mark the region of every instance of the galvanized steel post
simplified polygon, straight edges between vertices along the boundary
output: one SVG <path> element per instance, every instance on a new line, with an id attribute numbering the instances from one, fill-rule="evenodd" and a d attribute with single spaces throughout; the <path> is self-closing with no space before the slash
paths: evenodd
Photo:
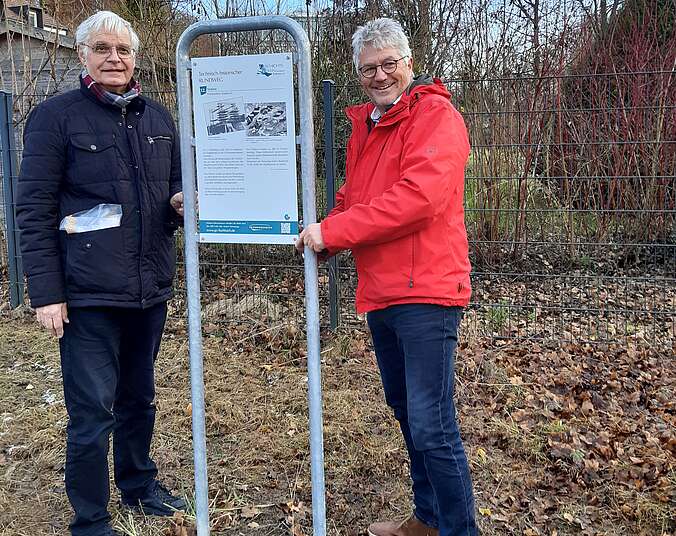
<path id="1" fill-rule="evenodd" d="M 335 82 L 331 80 L 322 80 L 324 124 L 324 151 L 326 182 L 327 214 L 335 207 L 335 158 L 334 135 L 334 110 Z M 336 330 L 339 323 L 339 297 L 338 256 L 333 256 L 328 260 L 329 280 L 329 306 L 330 326 L 332 330 Z"/>
<path id="2" fill-rule="evenodd" d="M 294 39 L 297 48 L 301 167 L 303 202 L 303 217 L 306 224 L 316 222 L 314 135 L 310 46 L 306 33 L 296 21 L 282 16 L 264 16 L 214 20 L 195 23 L 185 30 L 178 41 L 176 54 L 177 92 L 185 215 L 185 259 L 187 284 L 189 343 L 191 377 L 197 532 L 198 536 L 207 536 L 209 532 L 204 393 L 200 306 L 199 264 L 195 182 L 196 178 L 193 144 L 192 99 L 190 80 L 191 68 L 189 54 L 191 44 L 199 35 L 228 32 L 277 29 L 288 31 Z M 305 289 L 308 361 L 308 390 L 312 484 L 313 536 L 324 536 L 326 532 L 325 493 L 322 418 L 317 257 L 309 248 L 305 248 Z"/>

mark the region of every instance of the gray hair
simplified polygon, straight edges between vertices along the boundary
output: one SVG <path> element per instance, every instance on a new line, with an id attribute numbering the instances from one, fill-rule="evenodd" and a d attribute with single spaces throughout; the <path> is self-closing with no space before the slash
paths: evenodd
<path id="1" fill-rule="evenodd" d="M 86 43 L 90 35 L 94 32 L 102 31 L 102 30 L 120 34 L 126 30 L 129 34 L 132 48 L 138 51 L 139 43 L 139 38 L 130 23 L 115 13 L 108 11 L 99 11 L 85 20 L 78 26 L 75 34 L 76 42 L 78 46 Z"/>
<path id="2" fill-rule="evenodd" d="M 352 37 L 353 60 L 355 69 L 359 69 L 359 57 L 366 46 L 371 46 L 378 50 L 389 48 L 394 48 L 403 56 L 411 56 L 411 50 L 409 45 L 409 41 L 400 24 L 395 20 L 388 18 L 378 18 L 365 24 L 357 28 Z"/>

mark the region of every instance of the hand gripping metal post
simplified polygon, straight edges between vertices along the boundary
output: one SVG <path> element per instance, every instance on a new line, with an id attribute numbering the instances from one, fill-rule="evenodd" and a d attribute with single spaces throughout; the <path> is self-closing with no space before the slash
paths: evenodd
<path id="1" fill-rule="evenodd" d="M 306 224 L 316 222 L 314 135 L 310 46 L 307 34 L 297 22 L 284 16 L 263 16 L 213 20 L 195 23 L 185 30 L 178 41 L 176 53 L 177 91 L 185 219 L 185 263 L 187 287 L 189 342 L 195 475 L 195 501 L 198 536 L 209 536 L 209 526 L 207 469 L 200 296 L 198 241 L 196 210 L 196 177 L 193 142 L 192 101 L 190 82 L 191 67 L 189 53 L 191 44 L 200 35 L 215 33 L 279 29 L 290 33 L 297 46 L 300 123 L 300 143 L 303 202 L 303 217 Z M 323 447 L 321 386 L 317 257 L 310 249 L 305 247 L 305 285 L 308 369 L 308 390 L 312 487 L 313 536 L 324 536 L 326 532 L 325 493 Z"/>

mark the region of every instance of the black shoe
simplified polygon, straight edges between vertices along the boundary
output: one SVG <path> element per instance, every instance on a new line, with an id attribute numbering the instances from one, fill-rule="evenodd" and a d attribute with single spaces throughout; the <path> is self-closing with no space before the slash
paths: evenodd
<path id="1" fill-rule="evenodd" d="M 147 515 L 164 516 L 172 516 L 176 510 L 185 510 L 186 506 L 185 500 L 180 497 L 173 496 L 165 486 L 158 481 L 155 481 L 142 497 L 131 499 L 123 496 L 121 500 L 122 504 Z"/>

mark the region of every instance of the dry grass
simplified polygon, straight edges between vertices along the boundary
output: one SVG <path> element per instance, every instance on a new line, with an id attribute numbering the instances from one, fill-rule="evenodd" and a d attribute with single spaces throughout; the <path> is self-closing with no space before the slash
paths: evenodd
<path id="1" fill-rule="evenodd" d="M 241 324 L 212 330 L 204 339 L 208 459 L 213 534 L 292 535 L 311 534 L 311 482 L 309 470 L 304 334 L 293 325 Z M 473 473 L 483 534 L 548 534 L 665 535 L 673 532 L 674 503 L 659 501 L 649 488 L 634 492 L 622 483 L 602 480 L 592 492 L 601 501 L 591 505 L 588 488 L 575 495 L 565 486 L 558 492 L 547 477 L 557 471 L 548 449 L 548 439 L 577 424 L 572 417 L 527 429 L 512 417 L 527 407 L 538 387 L 523 373 L 523 382 L 514 382 L 507 349 L 486 351 L 487 346 L 463 344 L 458 357 L 458 394 L 462 425 Z M 25 314 L 4 315 L 0 327 L 0 534 L 8 536 L 65 535 L 70 512 L 63 485 L 64 442 L 66 415 L 63 407 L 57 345 Z M 395 423 L 383 402 L 376 364 L 365 333 L 359 331 L 326 337 L 322 344 L 328 533 L 338 535 L 361 534 L 372 519 L 406 515 L 409 511 L 406 454 Z M 170 320 L 157 365 L 157 424 L 153 448 L 163 481 L 191 499 L 192 478 L 191 422 L 187 344 L 183 319 Z M 174 520 L 147 518 L 118 509 L 114 492 L 111 508 L 117 528 L 130 536 L 159 536 L 191 534 L 192 511 Z M 673 393 L 673 367 L 666 367 L 660 381 L 668 393 Z M 520 343 L 524 356 L 531 351 L 527 343 Z M 626 513 L 628 500 L 636 507 Z M 673 484 L 674 468 L 671 454 L 671 477 Z"/>

